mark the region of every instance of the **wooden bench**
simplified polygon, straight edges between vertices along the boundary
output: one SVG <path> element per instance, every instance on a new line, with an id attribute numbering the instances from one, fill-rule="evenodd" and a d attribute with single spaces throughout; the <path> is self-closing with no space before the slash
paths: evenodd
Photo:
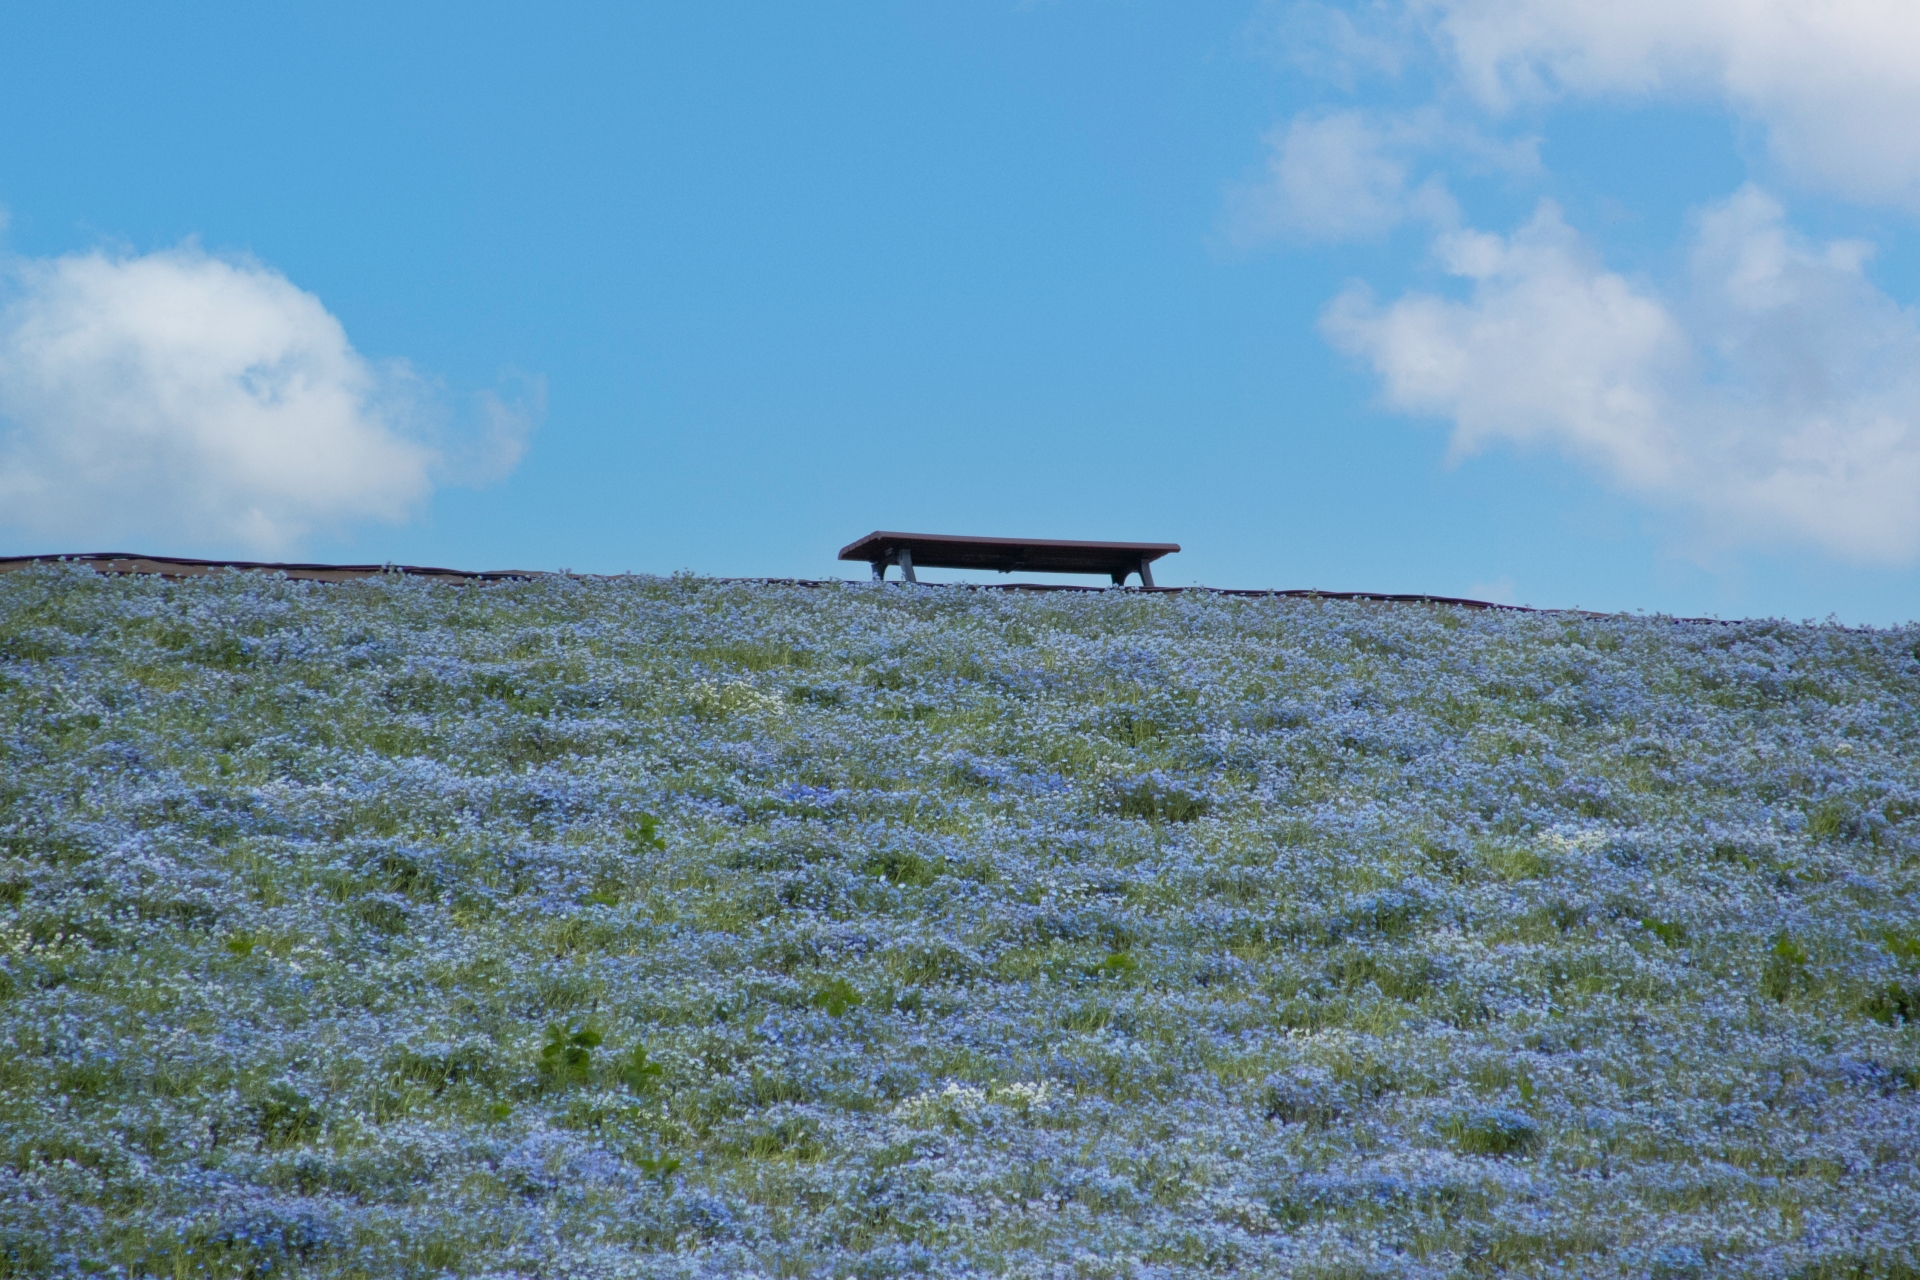
<path id="1" fill-rule="evenodd" d="M 917 582 L 915 566 L 929 567 L 1058 573 L 1107 574 L 1115 585 L 1123 585 L 1128 575 L 1138 573 L 1143 587 L 1154 587 L 1150 563 L 1163 556 L 1181 551 L 1179 544 L 995 538 L 876 531 L 840 549 L 839 560 L 871 562 L 875 580 L 884 580 L 888 565 L 898 565 L 906 582 Z"/>

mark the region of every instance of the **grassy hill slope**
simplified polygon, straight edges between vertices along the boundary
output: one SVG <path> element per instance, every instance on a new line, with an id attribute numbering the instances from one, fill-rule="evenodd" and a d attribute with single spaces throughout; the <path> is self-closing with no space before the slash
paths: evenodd
<path id="1" fill-rule="evenodd" d="M 175 585 L 44 567 L 0 581 L 0 1275 L 953 1275 L 1914 1275 L 1920 1193 L 1920 633 L 1125 593 L 1024 595 L 953 588 L 744 586 L 688 578 L 453 587 L 401 580 L 327 586 L 238 574 Z"/>

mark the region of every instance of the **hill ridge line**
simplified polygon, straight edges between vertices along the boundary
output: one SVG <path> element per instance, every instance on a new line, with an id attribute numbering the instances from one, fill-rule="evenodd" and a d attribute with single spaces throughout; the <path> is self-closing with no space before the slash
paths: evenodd
<path id="1" fill-rule="evenodd" d="M 476 571 L 401 564 L 334 564 L 311 562 L 260 562 L 231 559 L 205 559 L 118 552 L 54 553 L 0 558 L 0 573 L 17 571 L 42 563 L 82 563 L 102 574 L 154 575 L 174 580 L 214 574 L 224 570 L 283 574 L 294 580 L 341 582 L 392 574 L 452 582 L 495 582 L 560 577 L 589 580 L 665 575 L 597 574 L 515 569 Z M 1176 594 L 1195 592 L 1241 598 L 1319 599 L 1399 604 L 1431 604 L 1477 609 L 1601 618 L 1637 616 L 1572 608 L 1545 608 L 1433 594 L 1336 591 L 1313 588 L 1272 589 L 1159 586 L 1149 588 L 1020 582 L 994 583 L 913 583 L 917 586 L 956 587 L 974 590 L 1032 592 L 1109 592 L 1117 589 L 1139 594 Z M 797 586 L 811 588 L 848 584 L 850 580 L 750 576 L 711 578 L 718 582 Z M 1725 625 L 1738 620 L 1701 617 L 1673 617 L 1672 622 Z"/>

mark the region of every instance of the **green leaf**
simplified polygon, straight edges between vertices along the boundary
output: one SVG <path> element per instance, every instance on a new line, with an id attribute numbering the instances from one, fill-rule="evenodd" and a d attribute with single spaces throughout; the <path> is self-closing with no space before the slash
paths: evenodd
<path id="1" fill-rule="evenodd" d="M 812 1006 L 823 1010 L 836 1019 L 863 1003 L 863 995 L 845 979 L 837 977 L 815 992 L 809 1000 Z"/>
<path id="2" fill-rule="evenodd" d="M 1646 917 L 1641 920 L 1641 925 L 1668 946 L 1678 946 L 1686 941 L 1687 931 L 1683 924 L 1659 920 L 1651 917 Z"/>
<path id="3" fill-rule="evenodd" d="M 629 846 L 637 850 L 644 849 L 660 850 L 665 848 L 665 841 L 659 832 L 657 818 L 650 813 L 642 812 L 629 822 L 625 834 Z"/>
<path id="4" fill-rule="evenodd" d="M 563 1026 L 551 1023 L 546 1032 L 546 1041 L 540 1052 L 542 1076 L 551 1084 L 566 1085 L 584 1083 L 591 1073 L 592 1050 L 602 1043 L 601 1032 L 587 1025 Z"/>
<path id="5" fill-rule="evenodd" d="M 660 1064 L 649 1061 L 645 1044 L 639 1044 L 629 1051 L 620 1070 L 619 1079 L 634 1093 L 647 1093 L 658 1082 L 664 1071 Z"/>
<path id="6" fill-rule="evenodd" d="M 680 1158 L 663 1155 L 641 1156 L 634 1162 L 648 1175 L 664 1183 L 683 1163 Z"/>

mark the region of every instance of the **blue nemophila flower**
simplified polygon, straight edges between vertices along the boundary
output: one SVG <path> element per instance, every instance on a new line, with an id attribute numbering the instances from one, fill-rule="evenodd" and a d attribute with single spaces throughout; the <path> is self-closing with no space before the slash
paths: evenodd
<path id="1" fill-rule="evenodd" d="M 10 1123 L 0 1254 L 18 1274 L 1113 1275 L 1455 1274 L 1489 1266 L 1543 1276 L 1895 1274 L 1916 1264 L 1920 917 L 1916 912 L 1920 632 L 1755 623 L 1716 625 L 1238 598 L 752 586 L 684 578 L 452 587 L 408 579 L 329 586 L 234 574 L 175 584 L 51 568 L 0 577 L 0 1005 Z"/>

